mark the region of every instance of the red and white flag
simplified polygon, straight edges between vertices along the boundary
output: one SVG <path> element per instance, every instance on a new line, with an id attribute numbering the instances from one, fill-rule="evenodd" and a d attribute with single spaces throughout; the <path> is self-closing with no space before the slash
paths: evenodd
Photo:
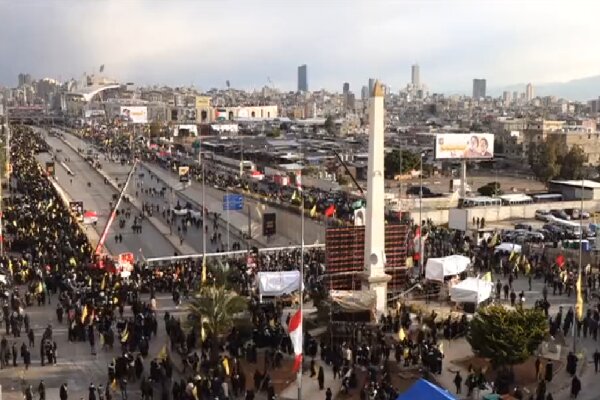
<path id="1" fill-rule="evenodd" d="M 292 317 L 289 324 L 289 333 L 292 344 L 294 349 L 295 359 L 293 369 L 294 372 L 297 372 L 301 366 L 302 362 L 303 344 L 302 314 L 299 309 Z"/>
<path id="2" fill-rule="evenodd" d="M 302 185 L 302 175 L 301 171 L 298 171 L 295 176 L 295 178 L 297 190 L 301 192 L 303 190 Z"/>

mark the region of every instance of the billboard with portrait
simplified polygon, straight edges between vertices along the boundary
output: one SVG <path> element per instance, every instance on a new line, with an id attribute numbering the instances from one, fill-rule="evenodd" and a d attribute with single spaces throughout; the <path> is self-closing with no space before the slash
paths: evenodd
<path id="1" fill-rule="evenodd" d="M 448 134 L 437 134 L 435 141 L 435 158 L 439 160 L 446 159 L 492 159 L 494 155 L 494 135 L 489 133 L 453 133 Z"/>
<path id="2" fill-rule="evenodd" d="M 122 121 L 127 122 L 138 124 L 148 123 L 148 118 L 147 107 L 143 106 L 121 106 L 120 109 L 120 117 Z"/>

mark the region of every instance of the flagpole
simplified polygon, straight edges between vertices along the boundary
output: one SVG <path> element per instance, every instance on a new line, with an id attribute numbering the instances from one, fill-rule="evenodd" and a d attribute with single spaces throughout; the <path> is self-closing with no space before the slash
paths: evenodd
<path id="1" fill-rule="evenodd" d="M 581 287 L 583 284 L 581 277 L 582 271 L 582 250 L 583 228 L 583 221 L 582 214 L 583 216 L 584 194 L 584 180 L 582 175 L 581 180 L 580 207 L 579 218 L 580 223 L 579 246 L 579 254 L 578 273 L 577 278 L 576 289 L 577 303 L 575 320 L 573 334 L 573 350 L 574 354 L 576 351 L 577 323 L 582 323 L 579 320 L 579 313 L 583 313 L 583 308 L 580 312 L 579 308 L 584 306 L 580 301 L 581 293 Z"/>
<path id="2" fill-rule="evenodd" d="M 304 323 L 303 310 L 303 290 L 304 268 L 304 232 L 305 228 L 304 213 L 304 196 L 301 190 L 300 192 L 301 198 L 301 252 L 300 269 L 299 290 L 299 294 L 300 298 L 299 303 L 299 310 L 301 315 L 302 343 L 303 343 L 304 338 L 303 321 Z M 298 400 L 302 400 L 302 386 L 303 358 L 298 371 Z M 299 188 L 302 189 L 301 183 L 298 184 Z"/>

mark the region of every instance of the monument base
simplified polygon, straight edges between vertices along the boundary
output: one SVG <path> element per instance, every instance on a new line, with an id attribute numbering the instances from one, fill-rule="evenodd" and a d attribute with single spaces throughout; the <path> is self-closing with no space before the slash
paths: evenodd
<path id="1" fill-rule="evenodd" d="M 375 291 L 376 295 L 376 311 L 378 317 L 385 313 L 387 308 L 387 290 L 388 282 L 393 278 L 389 275 L 378 275 L 372 276 L 365 272 L 362 279 L 362 290 L 371 290 Z"/>

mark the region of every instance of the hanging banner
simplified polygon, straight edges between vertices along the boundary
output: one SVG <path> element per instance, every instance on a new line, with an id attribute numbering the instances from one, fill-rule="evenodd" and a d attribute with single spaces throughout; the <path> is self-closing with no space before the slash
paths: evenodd
<path id="1" fill-rule="evenodd" d="M 72 213 L 78 222 L 83 222 L 84 210 L 83 205 L 83 201 L 71 201 L 73 202 L 69 202 L 69 207 Z"/>
<path id="2" fill-rule="evenodd" d="M 179 166 L 178 170 L 179 174 L 179 181 L 183 183 L 185 183 L 189 182 L 189 174 L 190 170 L 189 166 Z"/>
<path id="3" fill-rule="evenodd" d="M 127 253 L 120 253 L 118 257 L 118 272 L 121 273 L 125 272 L 130 273 L 133 271 L 133 266 L 135 262 L 135 258 L 133 253 L 129 252 Z"/>
<path id="4" fill-rule="evenodd" d="M 55 176 L 55 163 L 53 162 L 46 162 L 46 172 L 47 176 Z"/>

